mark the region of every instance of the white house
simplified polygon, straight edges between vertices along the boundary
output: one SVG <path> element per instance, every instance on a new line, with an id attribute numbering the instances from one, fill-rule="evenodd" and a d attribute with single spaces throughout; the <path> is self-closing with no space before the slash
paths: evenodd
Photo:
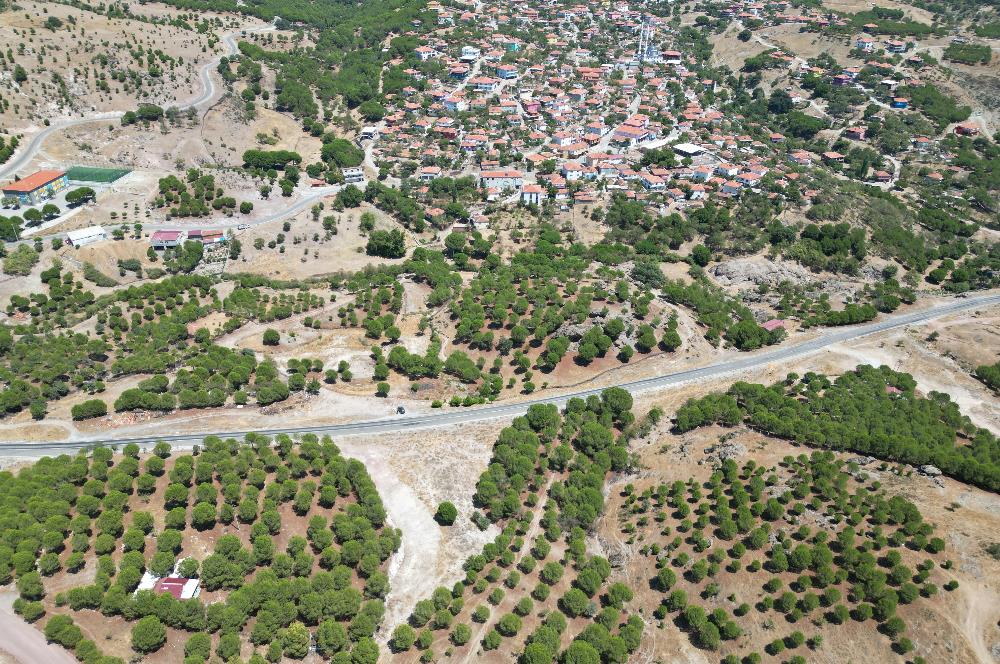
<path id="1" fill-rule="evenodd" d="M 715 173 L 723 177 L 732 177 L 739 173 L 740 170 L 738 166 L 732 164 L 723 163 L 716 165 Z"/>
<path id="2" fill-rule="evenodd" d="M 359 167 L 354 167 L 350 168 L 343 168 L 341 172 L 343 176 L 345 184 L 355 184 L 363 182 L 365 179 L 363 169 Z"/>
<path id="3" fill-rule="evenodd" d="M 805 151 L 799 150 L 788 154 L 788 161 L 793 164 L 803 166 L 812 164 L 812 155 Z"/>
<path id="4" fill-rule="evenodd" d="M 651 191 L 661 191 L 665 190 L 665 183 L 663 179 L 658 176 L 646 173 L 641 173 L 639 176 L 640 181 L 644 188 Z"/>
<path id="5" fill-rule="evenodd" d="M 496 90 L 500 82 L 498 79 L 487 77 L 477 77 L 470 80 L 470 83 L 476 92 L 484 92 L 491 93 Z"/>
<path id="6" fill-rule="evenodd" d="M 185 232 L 180 230 L 158 230 L 153 233 L 150 238 L 150 244 L 155 249 L 164 249 L 176 247 L 182 244 L 186 238 Z"/>
<path id="7" fill-rule="evenodd" d="M 583 177 L 585 172 L 583 165 L 575 161 L 570 161 L 562 165 L 561 173 L 566 180 L 571 181 L 577 180 Z"/>
<path id="8" fill-rule="evenodd" d="M 415 49 L 415 53 L 420 61 L 426 61 L 430 59 L 436 55 L 436 51 L 428 46 L 421 46 Z"/>
<path id="9" fill-rule="evenodd" d="M 654 135 L 646 128 L 625 124 L 618 128 L 613 135 L 612 140 L 613 143 L 631 148 L 643 142 L 654 138 Z"/>
<path id="10" fill-rule="evenodd" d="M 713 169 L 708 165 L 695 168 L 691 173 L 690 180 L 697 182 L 706 182 L 712 177 Z"/>
<path id="11" fill-rule="evenodd" d="M 512 65 L 504 64 L 497 67 L 496 70 L 498 77 L 502 79 L 509 80 L 516 79 L 518 75 L 518 71 L 516 67 Z"/>
<path id="12" fill-rule="evenodd" d="M 579 137 L 575 133 L 568 131 L 558 131 L 553 134 L 551 141 L 554 145 L 561 146 L 566 146 L 571 145 L 579 141 Z"/>
<path id="13" fill-rule="evenodd" d="M 443 101 L 443 105 L 446 110 L 450 112 L 463 112 L 467 107 L 467 102 L 460 97 L 451 96 L 444 99 Z"/>
<path id="14" fill-rule="evenodd" d="M 521 194 L 521 201 L 527 205 L 540 205 L 543 197 L 544 191 L 542 187 L 536 184 L 527 184 L 522 187 Z"/>
<path id="15" fill-rule="evenodd" d="M 520 188 L 523 184 L 523 177 L 520 171 L 513 169 L 501 169 L 503 170 L 486 171 L 482 171 L 480 175 L 480 185 L 484 188 L 495 188 L 501 190 L 516 188 Z"/>
<path id="16" fill-rule="evenodd" d="M 418 179 L 424 182 L 429 182 L 440 176 L 442 169 L 437 166 L 427 166 L 419 168 Z"/>

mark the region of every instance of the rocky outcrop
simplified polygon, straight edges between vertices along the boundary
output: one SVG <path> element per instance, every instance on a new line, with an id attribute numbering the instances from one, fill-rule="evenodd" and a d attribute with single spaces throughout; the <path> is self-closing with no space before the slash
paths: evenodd
<path id="1" fill-rule="evenodd" d="M 764 258 L 748 258 L 724 261 L 710 267 L 709 272 L 721 286 L 728 287 L 747 288 L 764 284 L 772 286 L 785 281 L 800 284 L 807 283 L 817 279 L 808 269 L 794 263 L 777 262 Z"/>

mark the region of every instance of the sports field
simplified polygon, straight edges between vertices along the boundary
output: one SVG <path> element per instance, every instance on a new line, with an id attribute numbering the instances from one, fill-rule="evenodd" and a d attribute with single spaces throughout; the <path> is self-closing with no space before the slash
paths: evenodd
<path id="1" fill-rule="evenodd" d="M 74 166 L 67 170 L 67 177 L 71 181 L 102 183 L 111 183 L 116 181 L 131 171 L 128 169 L 114 169 L 94 167 L 78 166 Z"/>

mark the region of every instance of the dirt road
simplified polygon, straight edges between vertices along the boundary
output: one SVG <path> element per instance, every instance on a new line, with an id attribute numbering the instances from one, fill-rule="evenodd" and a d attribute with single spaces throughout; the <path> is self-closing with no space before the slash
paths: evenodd
<path id="1" fill-rule="evenodd" d="M 430 595 L 437 585 L 438 580 L 432 571 L 436 566 L 441 537 L 441 532 L 431 513 L 408 486 L 400 481 L 389 465 L 383 451 L 366 446 L 352 445 L 350 441 L 339 441 L 340 447 L 345 454 L 364 463 L 382 498 L 389 520 L 389 525 L 401 529 L 401 547 L 393 557 L 388 572 L 391 590 L 386 600 L 386 618 L 383 622 L 384 629 L 405 620 L 416 600 Z M 389 634 L 382 634 L 380 640 L 385 641 Z"/>
<path id="2" fill-rule="evenodd" d="M 28 166 L 41 149 L 43 144 L 52 134 L 74 126 L 102 121 L 117 120 L 125 113 L 121 111 L 94 114 L 86 117 L 54 122 L 34 135 L 27 144 L 23 144 L 19 152 L 7 162 L 0 167 L 0 180 L 12 177 L 18 171 Z M 202 86 L 202 92 L 196 97 L 183 104 L 178 102 L 177 106 L 182 111 L 193 108 L 199 111 L 217 97 L 217 88 L 211 74 L 216 69 L 222 57 L 239 54 L 238 45 L 235 38 L 237 33 L 228 33 L 222 37 L 227 49 L 226 53 L 217 56 L 199 68 L 199 76 Z M 238 31 L 241 33 L 266 32 L 274 29 L 274 25 L 266 25 L 261 27 L 248 28 Z"/>
<path id="3" fill-rule="evenodd" d="M 41 632 L 25 622 L 13 612 L 12 606 L 17 594 L 12 592 L 0 593 L 0 633 L 2 640 L 0 644 L 5 652 L 21 664 L 77 664 L 76 659 L 60 646 L 48 643 Z"/>

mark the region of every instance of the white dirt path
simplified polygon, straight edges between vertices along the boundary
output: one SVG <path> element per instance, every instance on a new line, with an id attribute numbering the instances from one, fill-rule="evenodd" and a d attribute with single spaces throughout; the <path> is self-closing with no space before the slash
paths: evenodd
<path id="1" fill-rule="evenodd" d="M 402 482 L 391 467 L 385 451 L 376 446 L 359 445 L 353 440 L 339 440 L 338 445 L 345 454 L 364 463 L 381 496 L 391 526 L 401 530 L 401 546 L 391 559 L 388 571 L 390 592 L 386 599 L 386 613 L 383 622 L 383 643 L 387 637 L 389 628 L 405 621 L 417 599 L 431 595 L 438 582 L 435 574 L 429 572 L 435 569 L 441 542 L 441 531 L 431 512 L 410 487 Z"/>
<path id="2" fill-rule="evenodd" d="M 60 646 L 48 643 L 42 633 L 24 621 L 14 613 L 12 607 L 16 594 L 12 592 L 0 593 L 0 632 L 3 650 L 21 664 L 77 664 L 76 659 Z"/>

